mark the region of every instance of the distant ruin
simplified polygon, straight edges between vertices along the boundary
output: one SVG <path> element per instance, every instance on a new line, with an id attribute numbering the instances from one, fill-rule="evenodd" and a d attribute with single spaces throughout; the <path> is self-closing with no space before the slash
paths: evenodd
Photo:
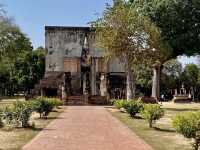
<path id="1" fill-rule="evenodd" d="M 105 96 L 111 98 L 121 98 L 125 97 L 126 92 L 126 82 L 125 67 L 123 63 L 121 63 L 119 59 L 115 58 L 106 61 L 104 57 L 104 52 L 96 47 L 95 42 L 95 30 L 89 27 L 68 27 L 46 26 L 45 29 L 45 46 L 47 51 L 46 58 L 46 65 L 45 76 L 40 82 L 37 88 L 39 89 L 41 95 L 46 96 L 58 96 L 64 98 L 70 96 L 92 95 L 95 96 Z"/>

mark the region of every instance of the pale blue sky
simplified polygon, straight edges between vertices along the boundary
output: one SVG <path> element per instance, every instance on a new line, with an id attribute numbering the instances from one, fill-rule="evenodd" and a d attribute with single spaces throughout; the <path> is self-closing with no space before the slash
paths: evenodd
<path id="1" fill-rule="evenodd" d="M 2 3 L 9 16 L 13 16 L 17 25 L 22 29 L 22 31 L 26 33 L 32 42 L 34 47 L 44 46 L 44 25 L 70 26 L 87 26 L 87 23 L 97 18 L 97 14 L 101 14 L 104 8 L 106 3 L 111 3 L 113 0 L 0 0 L 0 3 Z"/>
<path id="2" fill-rule="evenodd" d="M 0 3 L 4 5 L 4 9 L 8 12 L 8 15 L 13 17 L 16 23 L 22 30 L 30 38 L 32 43 L 35 48 L 39 46 L 44 46 L 44 25 L 69 26 L 87 26 L 87 23 L 97 18 L 98 14 L 100 15 L 104 9 L 107 2 L 111 4 L 112 0 L 0 0 Z M 180 59 L 183 64 L 190 63 L 195 63 L 197 59 L 193 58 L 189 58 L 183 57 Z"/>

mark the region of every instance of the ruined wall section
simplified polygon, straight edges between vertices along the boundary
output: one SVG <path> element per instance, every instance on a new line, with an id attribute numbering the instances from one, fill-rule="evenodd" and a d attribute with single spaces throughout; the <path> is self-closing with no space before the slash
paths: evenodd
<path id="1" fill-rule="evenodd" d="M 111 58 L 108 62 L 108 72 L 111 73 L 121 73 L 125 72 L 125 63 L 121 62 L 118 58 Z"/>
<path id="2" fill-rule="evenodd" d="M 46 48 L 48 52 L 46 56 L 46 71 L 64 71 L 64 60 L 68 58 L 81 58 L 81 54 L 85 36 L 89 36 L 88 37 L 90 48 L 92 50 L 94 46 L 94 36 L 90 35 L 90 28 L 86 27 L 46 27 L 45 30 L 45 42 Z"/>

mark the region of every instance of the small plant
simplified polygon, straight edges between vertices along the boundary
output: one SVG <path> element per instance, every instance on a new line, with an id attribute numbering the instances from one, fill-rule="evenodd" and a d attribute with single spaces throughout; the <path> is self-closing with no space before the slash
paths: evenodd
<path id="1" fill-rule="evenodd" d="M 63 105 L 63 102 L 60 100 L 56 98 L 46 98 L 48 102 L 49 102 L 52 107 L 54 107 L 58 108 L 58 107 Z"/>
<path id="2" fill-rule="evenodd" d="M 143 103 L 140 101 L 133 100 L 128 102 L 126 102 L 128 103 L 124 106 L 126 110 L 130 115 L 131 117 L 135 117 L 136 114 L 143 110 Z"/>
<path id="3" fill-rule="evenodd" d="M 151 127 L 152 129 L 153 123 L 154 123 L 162 117 L 164 116 L 164 110 L 159 106 L 161 105 L 155 104 L 146 104 L 145 103 L 144 108 L 141 112 L 142 117 L 148 121 L 150 129 Z"/>
<path id="4" fill-rule="evenodd" d="M 16 101 L 18 102 L 13 103 L 13 105 L 5 107 L 5 108 L 2 112 L 2 118 L 6 125 L 11 126 L 23 127 L 24 128 L 29 127 L 29 120 L 31 116 L 32 112 L 31 102 L 30 104 L 30 102 L 22 101 L 24 102 L 20 101 Z"/>
<path id="5" fill-rule="evenodd" d="M 3 127 L 3 122 L 2 117 L 3 111 L 4 110 L 0 109 L 0 128 Z"/>
<path id="6" fill-rule="evenodd" d="M 21 102 L 23 101 L 18 101 L 14 103 L 13 106 L 13 113 L 16 124 L 17 122 L 20 126 L 21 124 L 21 127 L 25 127 L 23 128 L 29 127 L 29 122 L 32 112 L 32 107 L 30 102 L 25 101 Z"/>
<path id="7" fill-rule="evenodd" d="M 177 132 L 183 135 L 184 137 L 194 139 L 193 148 L 194 150 L 198 150 L 199 149 L 200 141 L 200 112 L 187 112 L 187 113 L 175 116 L 175 118 L 173 118 L 173 126 Z"/>
<path id="8" fill-rule="evenodd" d="M 39 98 L 38 98 L 35 100 L 33 100 L 32 105 L 34 111 L 40 114 L 40 118 L 47 118 L 48 114 L 52 111 L 54 107 L 52 101 L 49 101 L 47 98 L 41 97 Z"/>
<path id="9" fill-rule="evenodd" d="M 15 118 L 14 119 L 14 114 L 13 107 L 7 106 L 3 109 L 2 114 L 2 119 L 4 124 L 10 127 L 13 126 Z"/>
<path id="10" fill-rule="evenodd" d="M 127 100 L 115 100 L 114 102 L 114 106 L 119 109 L 124 108 L 125 108 L 125 107 L 127 104 Z"/>

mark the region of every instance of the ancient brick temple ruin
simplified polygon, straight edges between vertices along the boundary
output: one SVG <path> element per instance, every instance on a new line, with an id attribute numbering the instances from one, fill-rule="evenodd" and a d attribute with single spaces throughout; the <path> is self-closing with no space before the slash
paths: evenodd
<path id="1" fill-rule="evenodd" d="M 125 97 L 126 79 L 124 65 L 123 63 L 120 63 L 119 59 L 113 58 L 107 61 L 104 57 L 104 51 L 98 49 L 95 45 L 95 30 L 89 27 L 68 27 L 46 26 L 45 29 L 45 46 L 47 51 L 46 58 L 46 70 L 45 77 L 40 81 L 40 85 L 38 85 L 38 89 L 40 89 L 40 94 L 46 96 L 58 96 L 64 99 L 71 96 L 81 96 L 85 95 L 92 96 L 99 96 L 113 98 L 120 98 Z"/>

